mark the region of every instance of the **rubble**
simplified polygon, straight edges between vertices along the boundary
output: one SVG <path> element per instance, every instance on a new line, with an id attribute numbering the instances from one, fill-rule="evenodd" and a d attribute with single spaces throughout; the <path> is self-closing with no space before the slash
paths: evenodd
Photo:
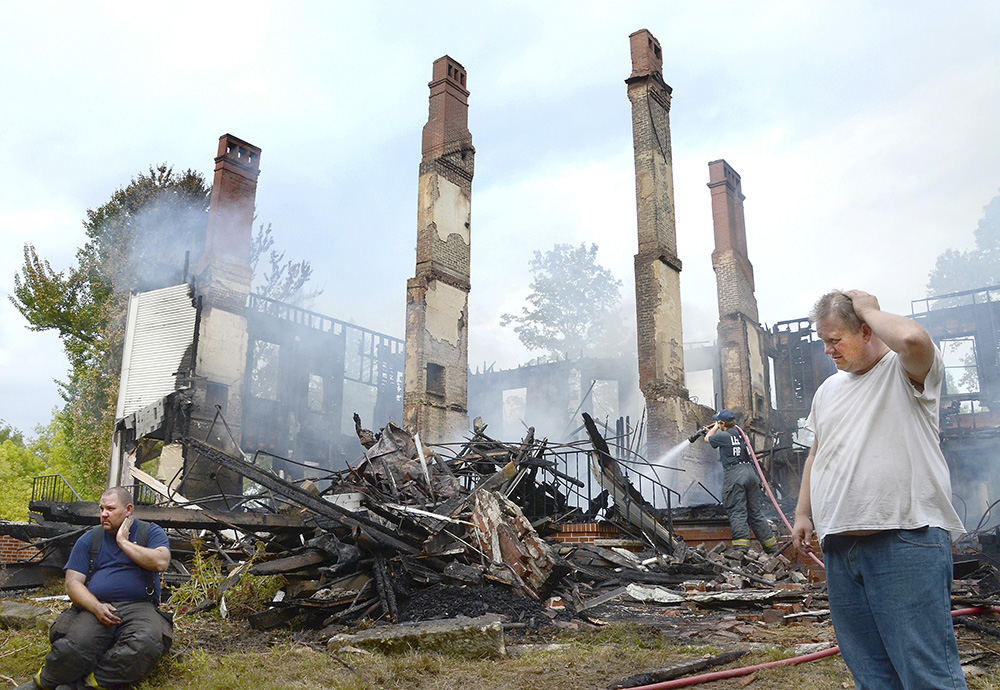
<path id="1" fill-rule="evenodd" d="M 572 446 L 572 452 L 590 451 L 596 499 L 578 492 L 587 477 L 575 477 L 560 469 L 559 454 L 570 448 L 535 439 L 532 428 L 518 444 L 491 439 L 479 419 L 472 438 L 461 444 L 429 446 L 393 423 L 374 433 L 355 423 L 364 454 L 357 466 L 298 481 L 280 478 L 254 458 L 239 457 L 192 438 L 182 440 L 201 458 L 243 478 L 249 489 L 239 500 L 243 510 L 194 509 L 189 505 L 137 506 L 136 514 L 168 528 L 176 563 L 163 578 L 168 588 L 186 578 L 182 562 L 193 553 L 195 539 L 222 561 L 229 576 L 216 593 L 190 610 L 222 606 L 225 590 L 245 573 L 280 576 L 285 584 L 269 606 L 248 616 L 251 627 L 261 630 L 292 626 L 324 630 L 340 644 L 356 648 L 378 644 L 402 649 L 422 636 L 464 640 L 484 654 L 503 654 L 502 629 L 600 625 L 614 607 L 640 606 L 678 611 L 680 618 L 731 611 L 765 625 L 781 626 L 801 616 L 814 620 L 828 615 L 825 588 L 786 555 L 684 542 L 674 529 L 670 513 L 654 509 L 631 484 L 591 418 L 583 416 L 591 443 Z M 30 508 L 43 516 L 34 545 L 49 555 L 67 547 L 97 515 L 94 504 L 33 501 Z M 628 537 L 595 543 L 560 542 L 559 526 L 599 520 Z M 995 570 L 956 588 L 957 596 L 975 597 L 996 590 Z M 747 622 L 733 618 L 730 628 L 717 620 L 717 634 L 737 639 Z M 375 623 L 375 632 L 341 637 L 364 621 Z M 427 626 L 428 620 L 453 621 Z"/>

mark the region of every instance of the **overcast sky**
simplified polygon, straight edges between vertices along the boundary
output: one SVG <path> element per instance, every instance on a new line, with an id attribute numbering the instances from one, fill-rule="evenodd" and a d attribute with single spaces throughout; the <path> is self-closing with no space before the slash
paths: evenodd
<path id="1" fill-rule="evenodd" d="M 631 303 L 636 232 L 630 114 L 624 81 L 631 70 L 627 35 L 647 27 L 663 45 L 664 79 L 673 87 L 671 130 L 686 341 L 712 341 L 717 317 L 707 162 L 724 157 L 742 177 L 748 240 L 762 322 L 802 317 L 819 294 L 831 288 L 863 287 L 879 296 L 884 309 L 909 314 L 910 300 L 922 297 L 934 260 L 945 248 L 970 249 L 983 208 L 1000 190 L 1000 3 L 992 2 L 546 2 L 313 2 L 29 3 L 1 0 L 0 55 L 3 78 L 0 106 L 0 285 L 9 294 L 27 242 L 60 271 L 69 268 L 81 243 L 83 217 L 141 171 L 161 162 L 211 175 L 218 137 L 227 131 L 262 148 L 256 212 L 291 258 L 309 258 L 324 293 L 313 307 L 320 312 L 403 337 L 406 279 L 414 274 L 418 163 L 432 61 L 447 53 L 467 68 L 476 172 L 473 187 L 470 363 L 511 367 L 531 357 L 498 322 L 501 312 L 518 311 L 528 291 L 530 253 L 561 243 L 596 242 L 599 260 L 619 277 Z M 23 319 L 6 299 L 0 307 L 0 417 L 28 432 L 50 418 L 67 365 L 55 334 L 28 332 Z"/>

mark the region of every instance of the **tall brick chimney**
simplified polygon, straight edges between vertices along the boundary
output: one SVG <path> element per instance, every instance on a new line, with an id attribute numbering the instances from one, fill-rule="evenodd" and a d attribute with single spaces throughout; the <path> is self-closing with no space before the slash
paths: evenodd
<path id="1" fill-rule="evenodd" d="M 710 179 L 708 186 L 711 191 L 715 246 L 711 258 L 716 277 L 719 312 L 718 341 L 721 365 L 721 405 L 738 412 L 747 426 L 759 426 L 768 419 L 770 407 L 769 380 L 766 347 L 767 337 L 759 323 L 752 265 L 748 257 L 745 219 L 740 175 L 724 159 L 709 162 Z"/>
<path id="2" fill-rule="evenodd" d="M 443 56 L 433 63 L 428 120 L 423 129 L 418 198 L 416 264 L 415 275 L 407 283 L 406 337 L 404 387 L 404 424 L 428 442 L 444 442 L 460 439 L 468 430 L 467 398 L 468 370 L 468 296 L 470 289 L 471 192 L 474 169 L 474 149 L 468 126 L 468 94 L 465 68 L 449 56 Z"/>
<path id="3" fill-rule="evenodd" d="M 189 435 L 235 453 L 241 437 L 243 383 L 247 360 L 248 333 L 245 311 L 251 284 L 250 246 L 261 149 L 230 134 L 224 134 L 219 139 L 204 251 L 197 264 L 195 284 L 201 303 Z M 188 450 L 181 493 L 190 498 L 218 495 L 221 491 L 238 495 L 242 493 L 242 481 L 236 474 L 222 469 L 210 461 L 198 458 L 196 451 Z M 217 405 L 227 424 L 216 420 Z"/>
<path id="4" fill-rule="evenodd" d="M 221 281 L 239 292 L 248 293 L 251 279 L 250 258 L 250 247 L 257 181 L 259 174 L 260 149 L 230 134 L 223 134 L 219 140 L 204 251 L 198 262 L 196 272 L 201 276 L 208 269 L 210 278 Z M 233 306 L 240 309 L 242 304 Z"/>
<path id="5" fill-rule="evenodd" d="M 664 82 L 662 74 L 662 52 L 659 42 L 648 30 L 643 29 L 629 35 L 633 71 L 626 81 L 628 98 L 631 102 L 638 228 L 638 252 L 635 256 L 635 276 L 639 378 L 640 388 L 646 400 L 648 437 L 646 454 L 656 459 L 687 435 L 689 411 L 688 392 L 684 384 L 683 347 L 679 274 L 683 265 L 677 255 L 669 114 L 672 88 Z"/>

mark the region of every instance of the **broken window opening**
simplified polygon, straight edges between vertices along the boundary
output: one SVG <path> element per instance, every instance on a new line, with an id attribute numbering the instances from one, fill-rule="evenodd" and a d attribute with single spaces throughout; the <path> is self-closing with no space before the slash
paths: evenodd
<path id="1" fill-rule="evenodd" d="M 310 374 L 308 379 L 307 398 L 307 409 L 312 412 L 323 412 L 325 408 L 325 399 L 324 390 L 325 382 L 323 377 L 315 374 Z"/>
<path id="2" fill-rule="evenodd" d="M 374 426 L 377 422 L 373 421 L 377 399 L 378 389 L 374 386 L 348 380 L 343 380 L 343 398 L 340 428 L 342 434 L 346 436 L 355 436 L 355 427 L 353 415 L 356 411 L 367 426 L 370 422 Z"/>
<path id="3" fill-rule="evenodd" d="M 502 427 L 505 438 L 518 438 L 522 436 L 525 428 L 522 422 L 526 416 L 527 387 L 508 389 L 502 391 Z"/>
<path id="4" fill-rule="evenodd" d="M 445 367 L 436 363 L 428 362 L 426 366 L 426 389 L 428 394 L 438 396 L 444 398 L 446 394 L 445 375 Z"/>
<path id="5" fill-rule="evenodd" d="M 260 340 L 256 340 L 253 344 L 251 359 L 250 388 L 251 395 L 259 399 L 278 401 L 278 371 L 280 346 L 272 342 Z"/>
<path id="6" fill-rule="evenodd" d="M 619 381 L 608 379 L 595 381 L 591 395 L 591 406 L 594 420 L 609 421 L 617 419 L 619 404 Z"/>
<path id="7" fill-rule="evenodd" d="M 208 381 L 206 384 L 206 407 L 213 410 L 217 405 L 223 415 L 227 414 L 228 392 L 228 386 L 221 383 Z"/>
<path id="8" fill-rule="evenodd" d="M 978 394 L 980 391 L 975 336 L 965 336 L 957 338 L 941 340 L 941 350 L 944 363 L 945 395 L 949 396 Z"/>

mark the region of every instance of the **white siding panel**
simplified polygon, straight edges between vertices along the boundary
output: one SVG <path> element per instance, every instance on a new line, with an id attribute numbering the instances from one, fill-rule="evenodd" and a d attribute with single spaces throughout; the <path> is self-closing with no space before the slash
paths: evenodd
<path id="1" fill-rule="evenodd" d="M 130 296 L 122 365 L 122 373 L 116 415 L 119 419 L 175 391 L 176 374 L 180 369 L 184 355 L 195 341 L 196 310 L 189 295 L 189 285 L 182 284 Z"/>

